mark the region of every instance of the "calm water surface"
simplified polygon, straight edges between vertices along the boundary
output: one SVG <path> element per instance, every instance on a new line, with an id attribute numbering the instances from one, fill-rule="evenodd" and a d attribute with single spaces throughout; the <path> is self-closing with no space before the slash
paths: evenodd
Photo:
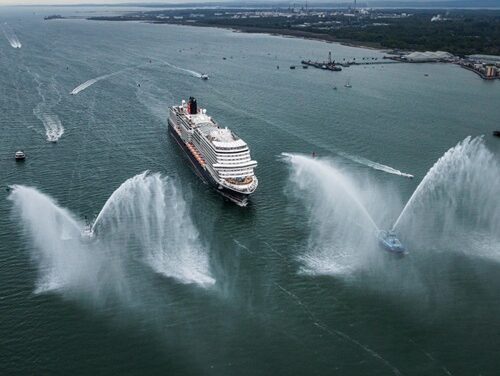
<path id="1" fill-rule="evenodd" d="M 287 69 L 304 58 L 324 59 L 331 49 L 337 58 L 383 57 L 380 52 L 306 40 L 235 33 L 224 30 L 161 25 L 63 20 L 44 22 L 42 16 L 55 10 L 32 9 L 0 12 L 23 46 L 17 50 L 0 34 L 0 182 L 0 374 L 100 374 L 317 375 L 440 375 L 497 375 L 500 342 L 499 243 L 494 243 L 490 258 L 451 249 L 441 251 L 413 242 L 412 253 L 400 261 L 376 251 L 363 268 L 335 273 L 325 258 L 322 267 L 333 272 L 306 271 L 304 257 L 323 238 L 314 227 L 320 215 L 291 178 L 293 169 L 281 153 L 315 153 L 358 179 L 378 187 L 388 202 L 372 212 L 381 227 L 388 228 L 431 166 L 449 149 L 468 136 L 485 135 L 484 143 L 499 162 L 500 145 L 489 135 L 500 123 L 500 82 L 487 82 L 456 66 L 443 64 L 359 66 L 335 74 L 314 69 Z M 127 271 L 127 280 L 72 281 L 72 285 L 40 290 L 42 268 L 39 256 L 40 245 L 29 237 L 4 188 L 14 183 L 38 188 L 80 220 L 97 215 L 109 197 L 126 180 L 146 170 L 158 172 L 176 185 L 209 263 L 214 286 L 184 283 L 139 265 Z M 220 123 L 228 126 L 250 144 L 252 156 L 260 163 L 256 171 L 261 183 L 249 207 L 243 209 L 226 202 L 197 179 L 166 132 L 167 108 L 191 95 Z M 372 161 L 415 176 L 413 180 L 371 168 Z M 63 258 L 59 267 L 77 272 L 81 261 Z M 25 164 L 14 163 L 12 155 L 20 147 L 29 154 Z M 68 94 L 80 84 L 96 78 L 100 79 L 74 96 Z M 308 189 L 319 203 L 325 193 L 312 182 Z M 47 128 L 60 133 L 65 128 L 57 143 L 47 142 Z M 206 83 L 195 76 L 202 72 L 211 76 Z M 165 254 L 178 252 L 174 240 Z M 103 264 L 102 275 L 114 266 Z M 331 265 L 339 254 L 332 250 Z M 348 79 L 353 88 L 343 88 Z"/>

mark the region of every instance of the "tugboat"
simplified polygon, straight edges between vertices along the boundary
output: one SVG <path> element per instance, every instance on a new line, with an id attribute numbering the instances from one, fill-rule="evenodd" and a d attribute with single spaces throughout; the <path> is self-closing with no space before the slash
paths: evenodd
<path id="1" fill-rule="evenodd" d="M 87 242 L 92 241 L 94 238 L 94 234 L 91 228 L 92 227 L 86 226 L 81 232 L 81 233 L 80 237 L 82 241 Z"/>
<path id="2" fill-rule="evenodd" d="M 209 78 L 207 74 L 203 74 L 199 77 L 203 80 L 208 80 Z"/>
<path id="3" fill-rule="evenodd" d="M 94 232 L 92 228 L 93 226 L 93 222 L 89 220 L 87 216 L 85 216 L 85 226 L 82 230 L 80 235 L 80 239 L 85 242 L 88 242 L 94 240 Z"/>
<path id="4" fill-rule="evenodd" d="M 405 248 L 397 237 L 394 231 L 385 231 L 383 230 L 378 233 L 377 237 L 379 241 L 379 245 L 387 251 L 395 254 L 402 255 L 406 254 L 407 252 Z"/>
<path id="5" fill-rule="evenodd" d="M 20 150 L 18 151 L 16 151 L 15 156 L 15 160 L 18 161 L 24 161 L 26 159 L 26 155 L 25 155 L 24 151 Z"/>
<path id="6" fill-rule="evenodd" d="M 500 137 L 500 131 L 496 130 L 497 131 L 493 131 L 493 136 L 498 137 Z"/>

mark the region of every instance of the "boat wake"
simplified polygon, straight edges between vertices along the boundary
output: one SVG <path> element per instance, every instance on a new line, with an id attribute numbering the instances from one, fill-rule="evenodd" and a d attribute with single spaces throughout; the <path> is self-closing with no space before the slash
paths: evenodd
<path id="1" fill-rule="evenodd" d="M 104 80 L 120 73 L 121 73 L 121 71 L 105 75 L 95 78 L 88 80 L 74 88 L 70 93 L 72 95 L 76 95 L 81 92 L 88 88 L 94 84 L 102 80 Z"/>
<path id="2" fill-rule="evenodd" d="M 103 76 L 86 81 L 83 83 L 79 85 L 70 92 L 70 94 L 75 95 L 89 87 L 94 84 L 100 80 L 106 79 L 108 76 L 109 75 L 105 75 Z"/>
<path id="3" fill-rule="evenodd" d="M 202 74 L 198 72 L 188 69 L 180 67 L 168 62 L 168 61 L 161 60 L 162 63 L 170 67 L 179 71 L 187 73 L 192 76 L 197 78 L 201 78 L 202 76 Z"/>
<path id="4" fill-rule="evenodd" d="M 376 170 L 385 172 L 391 174 L 409 178 L 413 178 L 414 176 L 412 174 L 406 173 L 386 165 L 375 162 L 363 157 L 359 156 L 354 156 L 347 153 L 341 151 L 337 151 L 337 155 L 338 154 L 343 157 L 352 161 L 366 166 Z"/>
<path id="5" fill-rule="evenodd" d="M 46 133 L 47 141 L 52 142 L 57 142 L 61 137 L 64 133 L 64 128 L 61 121 L 58 116 L 59 115 L 39 111 L 38 109 L 34 109 L 34 113 L 37 118 L 42 122 L 45 128 Z"/>
<path id="6" fill-rule="evenodd" d="M 21 49 L 22 45 L 14 31 L 7 23 L 4 23 L 2 27 L 3 32 L 6 38 L 11 46 L 12 47 L 16 49 Z"/>
<path id="7" fill-rule="evenodd" d="M 369 263 L 377 245 L 376 234 L 380 231 L 377 223 L 386 223 L 392 210 L 384 203 L 384 192 L 369 181 L 360 183 L 359 179 L 353 176 L 330 161 L 317 159 L 298 154 L 283 154 L 291 169 L 292 195 L 304 203 L 307 211 L 309 236 L 306 246 L 307 251 L 298 258 L 303 264 L 301 272 L 309 274 L 324 274 L 347 275 Z"/>
<path id="8" fill-rule="evenodd" d="M 129 67 L 119 70 L 115 72 L 104 75 L 88 80 L 74 88 L 70 93 L 72 95 L 76 95 L 81 92 L 98 82 L 113 77 L 131 70 L 140 68 L 141 67 L 146 66 L 146 64 L 140 64 L 140 65 Z"/>
<path id="9" fill-rule="evenodd" d="M 315 145 L 325 149 L 326 150 L 331 150 L 332 146 L 323 142 L 313 141 L 306 137 L 290 130 L 290 128 L 280 121 L 276 121 L 271 122 L 268 118 L 246 110 L 239 105 L 233 102 L 231 98 L 228 97 L 223 93 L 212 87 L 211 90 L 217 93 L 224 100 L 220 103 L 230 108 L 233 111 L 237 111 L 248 117 L 257 119 L 271 126 L 277 126 L 283 131 L 293 136 L 308 142 L 311 142 Z M 389 166 L 376 162 L 360 156 L 355 156 L 333 147 L 334 152 L 344 158 L 379 171 L 408 178 L 413 178 L 413 174 L 406 173 Z"/>
<path id="10" fill-rule="evenodd" d="M 184 284 L 195 284 L 202 287 L 211 287 L 216 281 L 210 276 L 208 255 L 189 216 L 186 204 L 174 183 L 156 174 L 143 173 L 126 181 L 110 197 L 99 214 L 90 231 L 83 231 L 85 225 L 73 213 L 57 204 L 55 200 L 35 188 L 18 185 L 13 186 L 9 199 L 13 204 L 13 214 L 21 225 L 29 241 L 33 260 L 38 270 L 39 275 L 35 292 L 39 293 L 55 291 L 88 299 L 97 304 L 105 304 L 109 299 L 137 303 L 143 293 L 152 291 L 155 287 L 145 271 L 150 270 Z"/>
<path id="11" fill-rule="evenodd" d="M 37 85 L 37 91 L 42 101 L 33 109 L 33 113 L 42 123 L 44 125 L 47 141 L 52 142 L 57 142 L 64 133 L 64 128 L 58 115 L 53 112 L 52 108 L 58 105 L 61 100 L 61 96 L 55 84 L 56 83 L 49 84 L 47 90 L 42 89 L 43 85 L 38 75 L 28 70 L 32 75 Z M 50 94 L 55 93 L 55 95 L 51 95 L 47 98 L 46 94 Z"/>
<path id="12" fill-rule="evenodd" d="M 299 257 L 304 266 L 301 271 L 313 274 L 350 274 L 354 271 L 372 269 L 380 260 L 375 260 L 378 246 L 375 234 L 379 231 L 377 224 L 384 224 L 383 228 L 395 230 L 412 253 L 426 254 L 440 252 L 451 252 L 500 261 L 500 186 L 500 164 L 494 154 L 485 147 L 482 137 L 473 139 L 469 137 L 445 153 L 428 172 L 404 207 L 400 198 L 400 193 L 389 187 L 382 187 L 379 182 L 369 180 L 357 175 L 353 175 L 331 162 L 295 154 L 284 154 L 291 167 L 292 192 L 299 201 L 304 203 L 309 220 L 309 237 L 304 254 Z"/>

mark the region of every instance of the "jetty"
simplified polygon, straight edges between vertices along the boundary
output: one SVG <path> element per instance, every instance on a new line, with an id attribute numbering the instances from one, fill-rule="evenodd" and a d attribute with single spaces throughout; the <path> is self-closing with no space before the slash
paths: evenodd
<path id="1" fill-rule="evenodd" d="M 305 66 L 311 66 L 320 69 L 332 71 L 341 71 L 342 69 L 340 66 L 339 67 L 333 59 L 332 61 L 331 52 L 330 50 L 328 57 L 328 61 L 321 62 L 308 60 L 302 60 L 301 63 Z"/>
<path id="2" fill-rule="evenodd" d="M 384 56 L 381 60 L 377 57 L 362 57 L 357 59 L 352 57 L 352 60 L 347 60 L 345 59 L 341 62 L 333 60 L 331 53 L 329 51 L 328 60 L 323 62 L 308 60 L 302 60 L 303 67 L 311 66 L 320 69 L 332 71 L 341 71 L 343 66 L 345 68 L 352 66 L 371 65 L 375 65 L 390 64 L 399 63 L 403 62 Z"/>

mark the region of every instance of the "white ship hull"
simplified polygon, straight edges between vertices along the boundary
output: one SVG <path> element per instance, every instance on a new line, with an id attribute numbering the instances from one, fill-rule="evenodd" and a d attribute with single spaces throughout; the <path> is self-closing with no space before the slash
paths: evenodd
<path id="1" fill-rule="evenodd" d="M 243 162 L 236 162 L 231 165 L 227 164 L 222 164 L 220 160 L 215 160 L 216 163 L 210 163 L 214 161 L 213 155 L 206 155 L 198 149 L 206 148 L 204 144 L 199 142 L 200 136 L 205 134 L 197 130 L 194 125 L 191 130 L 188 123 L 187 127 L 185 122 L 192 120 L 183 118 L 182 106 L 171 108 L 170 115 L 168 120 L 170 133 L 176 142 L 187 157 L 194 170 L 201 179 L 212 187 L 221 195 L 241 206 L 246 206 L 250 195 L 255 191 L 258 185 L 258 179 L 253 173 L 253 168 L 257 162 L 250 160 L 249 152 L 236 152 L 234 155 L 225 151 L 223 153 L 235 158 L 239 157 Z M 251 173 L 243 176 L 230 177 L 226 171 L 251 171 Z M 248 151 L 248 147 L 238 139 L 239 143 L 235 143 L 236 147 L 245 150 L 240 145 L 244 145 Z M 227 160 L 232 161 L 223 154 L 222 162 Z M 218 155 L 216 147 L 211 148 L 216 151 L 214 154 Z M 198 134 L 193 136 L 194 132 L 198 132 Z M 241 158 L 241 155 L 249 157 Z M 230 149 L 227 147 L 221 150 Z M 203 126 L 207 127 L 204 122 Z M 206 140 L 202 140 L 207 144 Z M 199 116 L 202 118 L 203 114 Z"/>

